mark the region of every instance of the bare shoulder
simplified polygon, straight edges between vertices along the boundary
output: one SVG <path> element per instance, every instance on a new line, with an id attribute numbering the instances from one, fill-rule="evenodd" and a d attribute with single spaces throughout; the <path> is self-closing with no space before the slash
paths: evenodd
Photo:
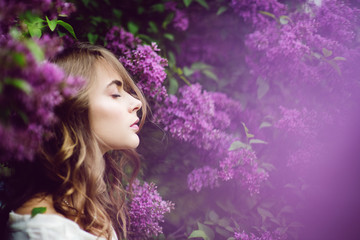
<path id="1" fill-rule="evenodd" d="M 30 199 L 17 209 L 13 211 L 16 213 L 22 215 L 31 214 L 33 208 L 44 207 L 46 207 L 46 212 L 43 214 L 54 214 L 63 216 L 54 209 L 52 197 L 51 195 L 38 195 Z"/>

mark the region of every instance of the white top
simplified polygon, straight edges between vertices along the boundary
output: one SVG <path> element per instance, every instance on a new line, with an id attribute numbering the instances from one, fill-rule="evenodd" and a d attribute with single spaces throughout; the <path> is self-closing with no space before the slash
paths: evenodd
<path id="1" fill-rule="evenodd" d="M 74 239 L 79 240 L 105 240 L 105 238 L 96 236 L 81 229 L 78 224 L 71 220 L 61 216 L 53 214 L 38 214 L 32 218 L 30 215 L 23 215 L 17 214 L 13 211 L 9 213 L 9 221 L 8 221 L 10 233 L 10 239 L 13 240 L 70 240 Z M 114 232 L 113 236 L 113 240 L 117 240 L 116 234 Z"/>

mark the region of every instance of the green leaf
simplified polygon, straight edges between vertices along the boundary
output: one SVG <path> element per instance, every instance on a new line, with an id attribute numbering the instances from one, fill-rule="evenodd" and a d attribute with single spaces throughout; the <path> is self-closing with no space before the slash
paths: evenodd
<path id="1" fill-rule="evenodd" d="M 165 33 L 164 36 L 166 38 L 170 40 L 170 41 L 174 41 L 174 35 L 169 33 Z"/>
<path id="2" fill-rule="evenodd" d="M 258 87 L 257 92 L 257 96 L 259 100 L 263 98 L 269 90 L 269 85 L 263 78 L 259 77 L 258 79 L 257 77 L 257 83 Z"/>
<path id="3" fill-rule="evenodd" d="M 168 63 L 170 67 L 174 67 L 176 64 L 176 59 L 174 53 L 171 51 L 169 51 L 168 54 Z"/>
<path id="4" fill-rule="evenodd" d="M 49 27 L 51 31 L 54 31 L 57 25 L 57 19 L 54 19 L 50 21 L 46 15 L 46 20 Z"/>
<path id="5" fill-rule="evenodd" d="M 251 144 L 269 144 L 267 142 L 259 139 L 252 139 L 248 142 Z"/>
<path id="6" fill-rule="evenodd" d="M 194 231 L 193 231 L 189 237 L 188 238 L 188 239 L 193 238 L 201 238 L 205 240 L 210 240 L 204 231 L 200 230 L 196 230 Z"/>
<path id="7" fill-rule="evenodd" d="M 63 27 L 76 39 L 77 39 L 73 28 L 71 25 L 61 20 L 57 20 L 57 24 L 61 25 Z"/>
<path id="8" fill-rule="evenodd" d="M 165 19 L 163 23 L 162 24 L 162 28 L 165 29 L 166 29 L 169 23 L 171 23 L 171 21 L 172 21 L 174 17 L 174 13 L 172 12 L 168 14 Z"/>
<path id="9" fill-rule="evenodd" d="M 269 211 L 265 209 L 259 207 L 258 206 L 257 211 L 260 215 L 262 218 L 262 222 L 263 222 L 268 218 L 274 218 L 273 214 Z"/>
<path id="10" fill-rule="evenodd" d="M 209 213 L 209 217 L 211 221 L 216 222 L 219 220 L 219 216 L 217 215 L 215 211 L 211 210 Z"/>
<path id="11" fill-rule="evenodd" d="M 225 228 L 226 227 L 230 225 L 230 223 L 227 219 L 223 218 L 219 221 L 219 225 Z"/>
<path id="12" fill-rule="evenodd" d="M 211 66 L 201 62 L 196 62 L 192 64 L 191 67 L 192 69 L 201 70 L 210 69 L 213 67 Z"/>
<path id="13" fill-rule="evenodd" d="M 115 7 L 112 11 L 114 16 L 117 18 L 121 18 L 122 14 L 122 11 L 118 9 L 115 9 Z"/>
<path id="14" fill-rule="evenodd" d="M 151 28 L 147 31 L 154 33 L 158 33 L 158 29 L 155 22 L 151 21 L 148 22 L 150 23 L 148 23 L 150 27 Z"/>
<path id="15" fill-rule="evenodd" d="M 241 148 L 250 149 L 251 147 L 247 144 L 244 143 L 240 141 L 234 141 L 231 145 L 229 149 L 227 150 L 231 151 L 236 150 Z"/>
<path id="16" fill-rule="evenodd" d="M 196 2 L 197 2 L 202 6 L 207 9 L 209 9 L 209 7 L 206 1 L 207 0 L 196 0 Z"/>
<path id="17" fill-rule="evenodd" d="M 159 4 L 155 4 L 151 6 L 151 9 L 154 11 L 160 12 L 164 12 L 165 8 L 164 4 L 160 3 Z"/>
<path id="18" fill-rule="evenodd" d="M 82 0 L 83 4 L 87 7 L 90 1 L 91 0 Z"/>
<path id="19" fill-rule="evenodd" d="M 198 226 L 199 230 L 200 230 L 204 231 L 209 240 L 213 240 L 215 236 L 215 234 L 213 230 L 209 227 L 199 222 L 198 221 Z"/>
<path id="20" fill-rule="evenodd" d="M 325 48 L 324 49 L 323 47 L 322 52 L 325 57 L 328 57 L 332 55 L 332 51 Z"/>
<path id="21" fill-rule="evenodd" d="M 148 43 L 157 42 L 155 40 L 147 35 L 141 34 L 136 35 L 142 40 L 148 42 Z"/>
<path id="22" fill-rule="evenodd" d="M 137 33 L 139 29 L 138 25 L 133 22 L 129 21 L 131 22 L 128 22 L 127 26 L 129 31 L 133 34 L 136 34 Z"/>
<path id="23" fill-rule="evenodd" d="M 287 16 L 283 15 L 279 17 L 279 22 L 284 25 L 288 24 L 290 20 L 291 23 L 291 19 Z"/>
<path id="24" fill-rule="evenodd" d="M 245 134 L 246 132 L 246 137 L 249 138 L 253 138 L 254 136 L 254 135 L 249 133 L 249 130 L 246 126 L 244 122 L 242 122 L 242 124 L 244 128 Z"/>
<path id="25" fill-rule="evenodd" d="M 267 170 L 267 171 L 271 171 L 276 169 L 276 168 L 273 164 L 269 163 L 262 163 L 261 166 L 263 168 Z"/>
<path id="26" fill-rule="evenodd" d="M 95 42 L 96 42 L 98 38 L 98 34 L 94 34 L 89 32 L 89 33 L 87 34 L 88 40 L 91 44 L 95 44 Z"/>
<path id="27" fill-rule="evenodd" d="M 44 53 L 43 51 L 37 43 L 30 39 L 26 41 L 26 44 L 28 48 L 36 60 L 36 61 L 40 62 L 44 60 Z"/>
<path id="28" fill-rule="evenodd" d="M 342 61 L 346 61 L 346 58 L 344 57 L 336 56 L 338 57 L 334 57 L 333 60 Z"/>
<path id="29" fill-rule="evenodd" d="M 27 94 L 30 94 L 32 90 L 32 88 L 30 84 L 24 80 L 19 78 L 5 78 L 4 81 L 5 84 L 10 85 L 21 90 Z"/>
<path id="30" fill-rule="evenodd" d="M 189 7 L 190 3 L 191 5 L 192 0 L 183 0 L 185 6 L 188 7 Z"/>
<path id="31" fill-rule="evenodd" d="M 264 123 L 263 121 L 259 127 L 259 129 L 266 128 L 266 127 L 270 127 L 273 125 L 271 123 L 264 121 Z"/>
<path id="32" fill-rule="evenodd" d="M 182 75 L 183 73 L 182 69 L 178 67 L 177 66 L 176 71 L 178 75 Z"/>
<path id="33" fill-rule="evenodd" d="M 187 67 L 184 67 L 183 70 L 185 76 L 187 77 L 191 76 L 194 72 L 194 70 Z"/>
<path id="34" fill-rule="evenodd" d="M 229 238 L 226 239 L 228 240 L 237 240 L 233 237 L 229 237 Z"/>
<path id="35" fill-rule="evenodd" d="M 33 208 L 31 212 L 31 218 L 35 217 L 37 214 L 41 214 L 46 212 L 46 207 L 39 207 L 37 208 Z"/>
<path id="36" fill-rule="evenodd" d="M 225 229 L 231 232 L 235 232 L 234 231 L 233 227 L 229 226 L 226 226 Z"/>
<path id="37" fill-rule="evenodd" d="M 18 28 L 12 27 L 9 32 L 10 32 L 11 37 L 18 40 L 22 37 L 22 33 L 17 29 Z"/>
<path id="38" fill-rule="evenodd" d="M 26 25 L 28 26 L 28 30 L 31 37 L 35 37 L 40 38 L 42 36 L 42 32 L 40 27 L 39 27 L 35 24 L 28 24 L 30 25 Z"/>
<path id="39" fill-rule="evenodd" d="M 139 7 L 138 7 L 137 11 L 140 16 L 143 12 L 144 14 L 145 8 L 141 6 Z"/>
<path id="40" fill-rule="evenodd" d="M 218 10 L 216 14 L 216 15 L 220 15 L 226 11 L 227 9 L 227 7 L 223 6 L 221 6 Z"/>
<path id="41" fill-rule="evenodd" d="M 218 78 L 217 77 L 212 71 L 208 70 L 203 70 L 204 75 L 205 75 L 211 79 L 216 80 L 214 81 L 218 81 Z"/>
<path id="42" fill-rule="evenodd" d="M 16 62 L 16 65 L 20 67 L 24 67 L 26 64 L 26 58 L 24 54 L 19 52 L 15 52 L 14 54 L 13 52 L 13 56 L 12 54 L 15 64 Z"/>
<path id="43" fill-rule="evenodd" d="M 276 20 L 277 20 L 276 16 L 273 14 L 269 12 L 263 11 L 259 11 L 259 13 L 264 15 L 267 16 L 268 16 Z"/>
<path id="44" fill-rule="evenodd" d="M 171 94 L 175 95 L 177 93 L 179 85 L 176 79 L 172 77 L 172 78 L 169 79 L 169 86 L 168 93 Z"/>

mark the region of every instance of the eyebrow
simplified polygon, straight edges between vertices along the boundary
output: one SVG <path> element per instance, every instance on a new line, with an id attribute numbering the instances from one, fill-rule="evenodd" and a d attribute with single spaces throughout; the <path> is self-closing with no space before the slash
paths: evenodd
<path id="1" fill-rule="evenodd" d="M 122 81 L 118 80 L 114 80 L 110 82 L 107 86 L 108 87 L 114 84 L 120 87 L 123 85 Z"/>

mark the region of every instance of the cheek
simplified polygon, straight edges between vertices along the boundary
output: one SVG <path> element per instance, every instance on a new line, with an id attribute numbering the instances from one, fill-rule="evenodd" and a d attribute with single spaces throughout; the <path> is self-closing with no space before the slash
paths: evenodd
<path id="1" fill-rule="evenodd" d="M 114 134 L 116 132 L 117 134 L 120 128 L 121 130 L 122 122 L 124 116 L 123 112 L 119 108 L 119 107 L 115 105 L 110 103 L 104 104 L 98 103 L 90 107 L 89 112 L 89 118 L 91 127 L 94 132 L 98 135 L 104 137 L 108 137 Z"/>

